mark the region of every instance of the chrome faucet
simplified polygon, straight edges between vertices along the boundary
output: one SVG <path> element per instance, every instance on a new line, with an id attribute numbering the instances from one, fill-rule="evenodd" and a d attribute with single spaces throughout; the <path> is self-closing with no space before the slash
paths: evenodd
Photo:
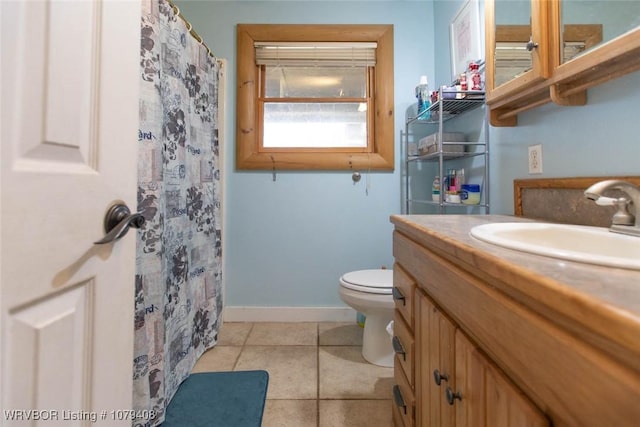
<path id="1" fill-rule="evenodd" d="M 616 206 L 618 210 L 614 215 L 612 220 L 611 231 L 640 237 L 640 187 L 626 181 L 613 179 L 601 181 L 589 187 L 584 193 L 587 198 L 594 201 L 601 206 Z M 629 197 L 612 198 L 603 196 L 604 192 L 610 189 L 617 189 L 626 193 Z M 633 209 L 633 213 L 630 212 L 629 208 Z"/>

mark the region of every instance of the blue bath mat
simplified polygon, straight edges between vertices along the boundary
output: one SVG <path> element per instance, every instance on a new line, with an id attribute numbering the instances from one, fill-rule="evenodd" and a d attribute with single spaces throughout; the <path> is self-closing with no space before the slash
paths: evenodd
<path id="1" fill-rule="evenodd" d="M 268 384 L 268 373 L 262 370 L 252 371 L 213 372 L 191 374 L 180 386 L 166 410 L 165 417 L 162 427 L 257 427 L 261 426 Z"/>

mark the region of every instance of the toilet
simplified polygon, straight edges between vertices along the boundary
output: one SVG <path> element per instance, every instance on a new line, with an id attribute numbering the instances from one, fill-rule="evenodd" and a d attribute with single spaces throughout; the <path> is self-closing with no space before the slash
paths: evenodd
<path id="1" fill-rule="evenodd" d="M 366 316 L 364 328 L 362 351 L 363 357 L 369 362 L 376 365 L 387 367 L 393 367 L 394 354 L 391 337 L 386 329 L 393 317 L 395 304 L 392 296 L 393 278 L 393 270 L 381 269 L 372 269 L 370 270 L 360 270 L 347 273 L 340 278 L 339 294 L 342 301 Z"/>

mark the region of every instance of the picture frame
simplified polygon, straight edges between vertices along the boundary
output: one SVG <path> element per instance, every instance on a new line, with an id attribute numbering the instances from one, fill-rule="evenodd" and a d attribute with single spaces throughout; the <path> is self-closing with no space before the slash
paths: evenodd
<path id="1" fill-rule="evenodd" d="M 450 42 L 451 70 L 454 81 L 459 75 L 467 70 L 469 62 L 474 61 L 483 62 L 483 53 L 482 49 L 484 36 L 482 36 L 479 15 L 479 5 L 478 0 L 466 0 L 456 14 L 453 19 L 450 25 Z"/>

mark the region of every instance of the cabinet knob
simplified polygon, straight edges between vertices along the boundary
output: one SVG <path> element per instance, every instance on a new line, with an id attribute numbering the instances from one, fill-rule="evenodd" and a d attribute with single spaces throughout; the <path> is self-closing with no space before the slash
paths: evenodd
<path id="1" fill-rule="evenodd" d="M 454 394 L 453 390 L 449 387 L 447 387 L 446 390 L 446 398 L 449 405 L 454 405 L 456 399 L 461 400 L 462 400 L 461 394 L 459 392 L 455 392 Z"/>
<path id="2" fill-rule="evenodd" d="M 406 300 L 404 296 L 401 292 L 400 289 L 394 286 L 392 289 L 392 293 L 393 297 L 394 300 L 399 301 L 401 300 L 404 306 L 406 304 Z"/>
<path id="3" fill-rule="evenodd" d="M 440 373 L 438 369 L 437 369 L 433 371 L 434 380 L 437 385 L 440 386 L 442 381 L 448 381 L 448 375 L 441 373 Z"/>
<path id="4" fill-rule="evenodd" d="M 531 52 L 539 46 L 537 42 L 536 44 L 530 37 L 530 40 L 527 42 L 526 47 L 527 51 Z"/>

